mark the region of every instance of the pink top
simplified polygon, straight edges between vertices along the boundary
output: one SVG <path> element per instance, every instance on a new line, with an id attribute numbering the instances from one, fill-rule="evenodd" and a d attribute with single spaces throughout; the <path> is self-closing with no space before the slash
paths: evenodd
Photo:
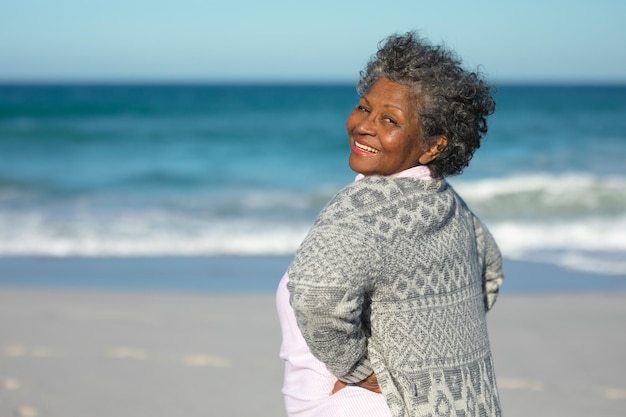
<path id="1" fill-rule="evenodd" d="M 430 170 L 427 166 L 423 165 L 419 165 L 400 172 L 390 176 L 395 177 L 408 177 L 420 179 L 431 180 L 436 180 L 432 176 Z M 358 174 L 355 179 L 355 182 L 362 179 L 366 176 L 362 174 Z"/>
<path id="2" fill-rule="evenodd" d="M 325 364 L 321 362 L 312 355 L 297 325 L 295 314 L 289 302 L 289 293 L 287 288 L 288 276 L 286 272 L 278 287 L 276 298 L 277 308 L 282 334 L 282 342 L 280 350 L 280 356 L 285 362 L 285 369 L 283 391 L 287 415 L 293 417 L 391 417 L 391 413 L 382 394 L 372 392 L 354 385 L 349 385 L 331 396 L 330 393 L 337 379 L 327 368 Z M 409 177 L 422 179 L 433 180 L 427 166 L 418 166 L 393 175 L 399 177 Z M 361 174 L 356 177 L 357 181 L 365 177 Z"/>

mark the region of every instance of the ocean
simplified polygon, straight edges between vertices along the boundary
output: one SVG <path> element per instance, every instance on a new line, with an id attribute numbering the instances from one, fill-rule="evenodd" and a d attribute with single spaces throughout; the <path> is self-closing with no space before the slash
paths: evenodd
<path id="1" fill-rule="evenodd" d="M 354 85 L 0 85 L 0 257 L 191 257 L 245 255 L 291 255 L 305 235 L 318 212 L 337 190 L 355 179 L 347 164 L 348 149 L 344 121 L 358 99 Z M 448 180 L 492 231 L 506 259 L 547 263 L 581 271 L 610 275 L 626 275 L 626 86 L 521 86 L 497 85 L 497 111 L 489 120 L 489 132 L 465 173 Z"/>

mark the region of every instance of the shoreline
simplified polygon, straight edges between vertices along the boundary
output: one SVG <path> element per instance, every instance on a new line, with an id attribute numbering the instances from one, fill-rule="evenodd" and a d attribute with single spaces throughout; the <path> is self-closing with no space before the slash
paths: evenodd
<path id="1" fill-rule="evenodd" d="M 177 256 L 100 258 L 78 257 L 0 257 L 0 288 L 21 288 L 66 290 L 70 289 L 103 291 L 136 291 L 219 294 L 273 294 L 281 278 L 291 261 L 293 255 L 261 256 L 248 256 L 226 255 L 224 256 L 186 257 Z M 504 294 L 514 294 L 604 292 L 626 291 L 626 272 L 622 275 L 607 275 L 573 270 L 550 264 L 513 260 L 504 258 L 505 280 L 500 292 Z"/>

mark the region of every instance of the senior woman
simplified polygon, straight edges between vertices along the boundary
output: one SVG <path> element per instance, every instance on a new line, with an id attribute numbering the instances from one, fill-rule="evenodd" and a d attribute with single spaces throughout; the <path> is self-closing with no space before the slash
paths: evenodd
<path id="1" fill-rule="evenodd" d="M 487 130 L 486 118 L 496 108 L 488 87 L 475 73 L 464 70 L 459 60 L 444 48 L 431 45 L 413 32 L 389 37 L 363 71 L 357 88 L 361 99 L 346 121 L 350 148 L 349 166 L 358 173 L 357 181 L 338 192 L 319 215 L 278 287 L 277 302 L 282 331 L 281 357 L 285 360 L 284 396 L 289 417 L 338 416 L 500 416 L 500 406 L 486 326 L 485 314 L 493 305 L 503 278 L 500 253 L 490 233 L 444 179 L 463 171 Z"/>

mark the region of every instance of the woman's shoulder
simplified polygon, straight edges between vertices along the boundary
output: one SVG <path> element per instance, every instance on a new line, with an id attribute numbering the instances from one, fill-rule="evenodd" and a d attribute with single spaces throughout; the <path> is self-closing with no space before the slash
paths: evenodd
<path id="1" fill-rule="evenodd" d="M 396 198 L 442 192 L 449 188 L 448 184 L 443 180 L 429 180 L 406 177 L 380 176 L 375 175 L 366 177 L 349 185 L 339 192 L 337 196 L 344 197 L 348 197 L 353 201 L 362 205 L 392 201 Z"/>
<path id="2" fill-rule="evenodd" d="M 341 189 L 329 202 L 323 212 L 356 212 L 364 214 L 372 210 L 376 210 L 386 206 L 398 204 L 407 199 L 419 199 L 427 195 L 434 195 L 446 191 L 450 188 L 445 181 L 435 181 L 418 179 L 406 177 L 374 176 L 368 176 Z"/>

